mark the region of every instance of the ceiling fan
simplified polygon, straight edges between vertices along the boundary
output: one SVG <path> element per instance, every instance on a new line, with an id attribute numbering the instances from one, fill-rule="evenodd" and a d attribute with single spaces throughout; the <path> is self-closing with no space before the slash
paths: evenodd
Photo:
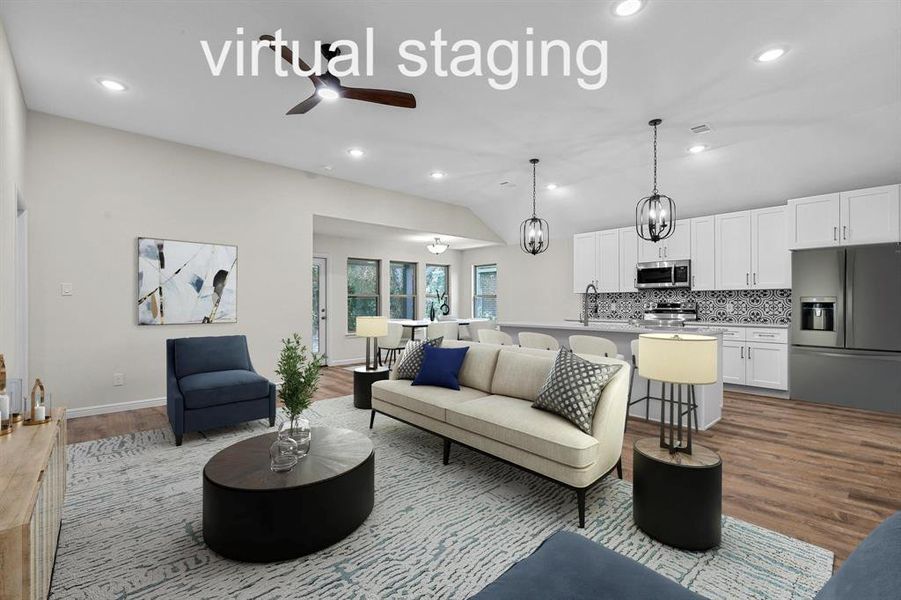
<path id="1" fill-rule="evenodd" d="M 332 74 L 326 71 L 320 75 L 314 73 L 309 76 L 315 88 L 314 93 L 288 111 L 287 115 L 305 114 L 323 100 L 332 100 L 340 98 L 363 101 L 404 108 L 416 108 L 416 99 L 412 94 L 398 91 L 349 87 L 341 85 L 340 80 Z M 299 57 L 295 58 L 290 48 L 283 44 L 281 48 L 281 57 L 290 64 L 296 64 L 305 71 L 309 71 L 310 67 Z M 328 51 L 324 45 L 321 51 L 327 62 L 339 53 Z M 275 52 L 275 47 L 272 43 L 276 39 L 271 35 L 261 35 L 260 40 L 270 42 L 270 48 Z"/>

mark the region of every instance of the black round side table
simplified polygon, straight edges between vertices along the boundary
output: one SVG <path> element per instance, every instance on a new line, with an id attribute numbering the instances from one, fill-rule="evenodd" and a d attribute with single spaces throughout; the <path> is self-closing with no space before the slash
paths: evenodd
<path id="1" fill-rule="evenodd" d="M 386 367 L 379 367 L 371 371 L 365 367 L 358 367 L 354 369 L 354 404 L 355 408 L 366 409 L 371 409 L 371 384 L 377 381 L 389 379 L 389 369 Z"/>
<path id="2" fill-rule="evenodd" d="M 691 454 L 679 452 L 671 455 L 668 449 L 660 447 L 659 437 L 637 439 L 633 447 L 633 517 L 637 526 L 653 538 L 663 543 L 677 548 L 700 551 L 718 546 L 721 540 L 722 492 L 722 461 L 715 451 L 694 443 Z"/>

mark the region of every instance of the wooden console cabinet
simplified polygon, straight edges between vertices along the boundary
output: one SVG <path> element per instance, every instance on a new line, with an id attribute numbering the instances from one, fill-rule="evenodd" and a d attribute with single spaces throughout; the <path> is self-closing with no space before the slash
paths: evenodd
<path id="1" fill-rule="evenodd" d="M 12 434 L 0 437 L 0 600 L 34 600 L 47 598 L 55 558 L 66 485 L 66 433 L 65 408 L 53 410 L 51 423 L 35 426 L 25 426 L 20 423 Z"/>

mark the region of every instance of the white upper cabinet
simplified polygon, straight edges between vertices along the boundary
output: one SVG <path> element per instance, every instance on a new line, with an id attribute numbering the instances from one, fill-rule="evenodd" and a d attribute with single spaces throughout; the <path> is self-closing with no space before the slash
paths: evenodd
<path id="1" fill-rule="evenodd" d="M 634 227 L 619 228 L 619 247 L 620 265 L 619 288 L 619 292 L 635 292 L 636 266 L 638 259 L 638 236 Z"/>
<path id="2" fill-rule="evenodd" d="M 596 242 L 597 256 L 596 261 L 597 287 L 600 292 L 619 292 L 620 264 L 619 229 L 614 229 L 596 233 Z"/>
<path id="3" fill-rule="evenodd" d="M 716 215 L 715 220 L 715 268 L 716 288 L 721 290 L 742 289 L 747 289 L 751 287 L 751 211 L 746 211 Z"/>
<path id="4" fill-rule="evenodd" d="M 856 245 L 897 242 L 901 241 L 901 199 L 899 195 L 899 184 L 790 200 L 788 200 L 789 229 L 788 236 L 790 249 L 819 248 L 841 245 Z"/>
<path id="5" fill-rule="evenodd" d="M 578 234 L 573 237 L 573 289 L 574 293 L 583 293 L 588 285 L 595 282 L 596 278 L 596 261 L 597 251 L 595 238 L 597 234 L 593 233 Z"/>
<path id="6" fill-rule="evenodd" d="M 840 210 L 839 193 L 788 200 L 788 240 L 790 249 L 818 248 L 839 245 Z"/>
<path id="7" fill-rule="evenodd" d="M 896 242 L 901 241 L 901 225 L 899 197 L 899 185 L 892 185 L 840 193 L 840 219 L 841 223 L 840 240 L 843 245 L 851 245 Z"/>
<path id="8" fill-rule="evenodd" d="M 690 220 L 677 220 L 675 231 L 671 236 L 656 243 L 639 239 L 639 262 L 653 262 L 671 260 L 689 259 L 691 254 L 691 231 Z"/>
<path id="9" fill-rule="evenodd" d="M 751 287 L 758 289 L 779 289 L 791 287 L 791 256 L 788 246 L 786 207 L 782 206 L 751 211 L 752 260 L 751 265 Z"/>
<path id="10" fill-rule="evenodd" d="M 691 269 L 692 275 L 691 288 L 697 290 L 715 290 L 715 216 L 708 216 L 691 219 L 690 233 L 691 243 Z"/>

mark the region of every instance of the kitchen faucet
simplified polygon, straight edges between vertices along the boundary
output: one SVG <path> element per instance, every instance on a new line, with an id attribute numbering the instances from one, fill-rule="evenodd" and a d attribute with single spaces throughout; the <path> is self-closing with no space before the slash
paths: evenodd
<path id="1" fill-rule="evenodd" d="M 594 289 L 594 293 L 597 294 L 598 290 L 593 282 L 587 285 L 584 293 L 583 304 L 583 314 L 582 323 L 586 328 L 589 324 L 588 295 L 590 289 Z"/>

